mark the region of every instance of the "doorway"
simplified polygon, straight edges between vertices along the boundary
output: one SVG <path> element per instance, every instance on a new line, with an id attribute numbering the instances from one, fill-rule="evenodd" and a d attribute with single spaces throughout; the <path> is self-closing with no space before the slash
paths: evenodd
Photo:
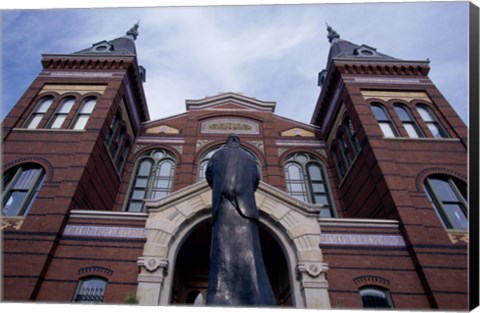
<path id="1" fill-rule="evenodd" d="M 211 237 L 211 221 L 208 219 L 199 224 L 190 234 L 187 239 L 183 242 L 176 259 L 170 303 L 174 304 L 191 305 L 204 305 L 205 303 L 208 285 L 209 261 Z M 264 261 L 272 288 L 277 301 L 277 306 L 292 306 L 292 299 L 289 273 L 286 258 L 280 246 L 275 238 L 269 233 L 264 225 L 260 223 L 259 233 Z"/>

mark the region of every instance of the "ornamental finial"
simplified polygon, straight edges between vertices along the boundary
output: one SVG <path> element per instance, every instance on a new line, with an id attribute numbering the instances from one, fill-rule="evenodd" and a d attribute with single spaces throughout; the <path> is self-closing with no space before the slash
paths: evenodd
<path id="1" fill-rule="evenodd" d="M 133 27 L 128 30 L 126 34 L 132 36 L 133 40 L 137 40 L 136 39 L 139 33 L 138 32 L 139 25 L 140 21 L 138 21 Z"/>
<path id="2" fill-rule="evenodd" d="M 327 29 L 328 32 L 327 37 L 330 43 L 335 39 L 339 39 L 340 37 L 340 36 L 331 26 L 326 23 Z"/>

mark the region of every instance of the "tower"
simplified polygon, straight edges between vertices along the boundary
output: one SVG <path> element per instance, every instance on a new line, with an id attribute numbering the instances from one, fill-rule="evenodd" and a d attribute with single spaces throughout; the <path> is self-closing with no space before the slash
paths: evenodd
<path id="1" fill-rule="evenodd" d="M 54 273 L 52 269 L 62 233 L 72 210 L 96 211 L 112 211 L 122 179 L 127 158 L 141 122 L 149 119 L 142 84 L 145 72 L 137 63 L 135 43 L 138 33 L 138 23 L 123 36 L 110 41 L 101 41 L 87 49 L 71 54 L 45 54 L 42 58 L 43 69 L 3 122 L 4 199 L 3 208 L 3 258 L 5 266 L 3 271 L 4 297 L 10 300 L 38 300 L 47 299 L 55 284 L 52 278 L 47 279 L 45 275 Z M 65 289 L 56 287 L 59 297 Z"/>
<path id="2" fill-rule="evenodd" d="M 341 38 L 339 34 L 327 25 L 328 39 L 331 44 L 326 70 L 319 73 L 320 93 L 311 123 L 321 127 L 331 160 L 336 169 L 335 183 L 341 194 L 341 215 L 346 218 L 392 219 L 399 221 L 401 231 L 423 290 L 432 308 L 450 309 L 467 307 L 467 245 L 468 241 L 467 170 L 467 128 L 429 78 L 429 62 L 401 60 L 384 54 L 369 46 L 355 44 Z M 452 302 L 451 294 L 457 295 Z"/>

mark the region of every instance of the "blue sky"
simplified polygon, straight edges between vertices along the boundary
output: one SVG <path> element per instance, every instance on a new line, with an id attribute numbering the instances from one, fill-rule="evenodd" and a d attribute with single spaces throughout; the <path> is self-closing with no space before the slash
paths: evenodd
<path id="1" fill-rule="evenodd" d="M 464 121 L 468 124 L 468 2 L 405 2 L 401 3 L 351 3 L 232 6 L 160 7 L 140 8 L 33 9 L 27 10 L 9 9 L 2 12 L 2 110 L 3 119 L 41 70 L 41 54 L 59 54 L 76 52 L 103 40 L 110 40 L 121 36 L 140 19 L 139 35 L 136 42 L 139 63 L 147 69 L 147 81 L 144 86 L 151 117 L 155 119 L 185 112 L 185 99 L 198 99 L 224 92 L 238 92 L 261 100 L 277 102 L 276 114 L 309 124 L 320 90 L 317 86 L 317 74 L 325 67 L 330 45 L 326 37 L 326 21 L 346 40 L 374 47 L 380 52 L 403 60 L 430 60 L 431 70 L 429 76 Z"/>

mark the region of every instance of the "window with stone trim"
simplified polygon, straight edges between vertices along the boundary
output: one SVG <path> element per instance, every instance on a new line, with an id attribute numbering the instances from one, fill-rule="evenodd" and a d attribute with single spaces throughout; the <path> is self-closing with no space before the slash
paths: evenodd
<path id="1" fill-rule="evenodd" d="M 394 137 L 398 137 L 399 135 L 398 131 L 395 126 L 387 110 L 384 106 L 379 103 L 374 102 L 373 104 L 372 102 L 371 108 L 374 114 L 378 124 L 383 134 L 383 136 L 389 138 Z"/>
<path id="2" fill-rule="evenodd" d="M 302 201 L 322 205 L 324 206 L 320 214 L 321 217 L 330 217 L 334 216 L 333 204 L 332 204 L 329 185 L 327 180 L 326 171 L 322 163 L 315 157 L 307 153 L 296 153 L 288 158 L 285 163 L 284 168 L 287 190 L 290 195 Z"/>
<path id="3" fill-rule="evenodd" d="M 350 118 L 347 115 L 344 120 L 343 127 L 348 138 L 350 145 L 352 148 L 355 157 L 357 156 L 361 149 L 353 124 Z"/>
<path id="4" fill-rule="evenodd" d="M 390 293 L 387 289 L 375 286 L 365 286 L 360 289 L 359 292 L 362 302 L 363 308 L 394 308 L 393 302 Z"/>
<path id="5" fill-rule="evenodd" d="M 79 280 L 72 302 L 78 303 L 91 304 L 98 304 L 103 302 L 106 288 L 107 286 L 107 280 L 101 277 L 95 276 L 89 276 Z"/>
<path id="6" fill-rule="evenodd" d="M 85 129 L 88 121 L 96 105 L 97 101 L 98 100 L 94 97 L 87 97 L 87 98 L 83 100 L 75 116 L 71 126 L 70 127 L 71 129 L 80 130 Z"/>
<path id="7" fill-rule="evenodd" d="M 34 164 L 24 164 L 26 165 L 21 165 L 7 171 L 3 176 L 2 195 L 3 201 L 2 216 L 23 216 L 27 215 L 30 208 L 35 200 L 44 180 L 45 172 L 41 166 Z"/>
<path id="8" fill-rule="evenodd" d="M 210 159 L 218 150 L 224 147 L 224 145 L 220 145 L 210 149 L 202 156 L 198 164 L 197 181 L 201 181 L 206 180 L 206 174 L 205 176 L 207 166 Z M 260 163 L 257 157 L 254 153 L 242 146 L 243 149 L 247 152 L 255 159 L 260 176 L 260 178 L 262 174 L 261 167 Z"/>
<path id="9" fill-rule="evenodd" d="M 426 178 L 424 185 L 424 189 L 427 196 L 445 228 L 456 230 L 468 230 L 468 210 L 467 185 L 463 181 L 447 175 L 433 175 Z"/>
<path id="10" fill-rule="evenodd" d="M 133 176 L 128 199 L 126 206 L 126 211 L 133 212 L 143 212 L 145 208 L 144 204 L 145 200 L 157 200 L 162 198 L 171 193 L 173 187 L 174 175 L 176 164 L 174 156 L 165 150 L 161 149 L 146 152 L 137 162 L 134 178 Z"/>
<path id="11" fill-rule="evenodd" d="M 398 104 L 394 104 L 394 108 L 396 113 L 401 121 L 404 128 L 410 138 L 418 138 L 425 137 L 421 129 L 418 125 L 415 119 L 408 108 L 406 106 L 396 103 Z"/>
<path id="12" fill-rule="evenodd" d="M 439 120 L 430 107 L 425 104 L 417 104 L 417 110 L 419 114 L 429 130 L 431 134 L 434 138 L 448 138 L 450 137 L 445 129 Z"/>
<path id="13" fill-rule="evenodd" d="M 46 96 L 41 98 L 40 98 L 32 113 L 31 113 L 23 127 L 24 128 L 30 129 L 34 129 L 38 128 L 41 122 L 45 116 L 50 107 L 54 101 L 54 97 L 52 96 Z"/>
<path id="14" fill-rule="evenodd" d="M 54 129 L 58 129 L 62 128 L 63 125 L 68 116 L 76 101 L 76 98 L 72 96 L 68 96 L 68 97 L 63 98 L 58 106 L 55 111 L 53 115 L 47 125 L 47 128 Z"/>

